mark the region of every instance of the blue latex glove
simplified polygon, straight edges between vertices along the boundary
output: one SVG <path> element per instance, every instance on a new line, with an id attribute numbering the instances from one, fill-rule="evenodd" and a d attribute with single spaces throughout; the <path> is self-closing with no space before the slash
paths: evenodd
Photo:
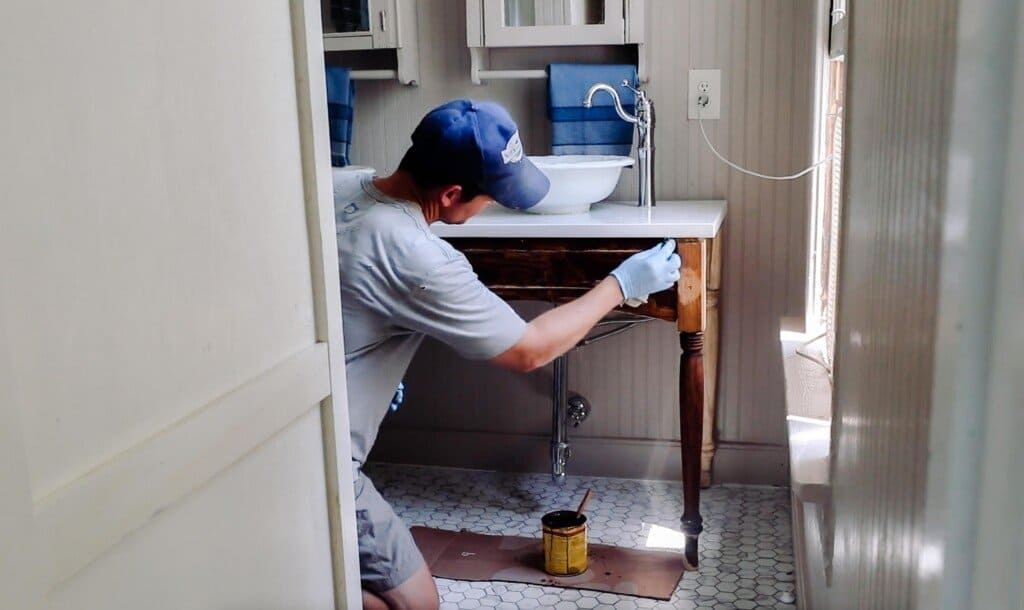
<path id="1" fill-rule="evenodd" d="M 389 406 L 390 410 L 394 412 L 400 407 L 404 400 L 404 391 L 405 389 L 404 382 L 400 382 Z"/>
<path id="2" fill-rule="evenodd" d="M 680 277 L 681 260 L 677 253 L 675 240 L 666 240 L 652 248 L 629 257 L 610 273 L 618 280 L 626 303 L 634 306 L 647 301 L 648 295 L 670 288 Z"/>

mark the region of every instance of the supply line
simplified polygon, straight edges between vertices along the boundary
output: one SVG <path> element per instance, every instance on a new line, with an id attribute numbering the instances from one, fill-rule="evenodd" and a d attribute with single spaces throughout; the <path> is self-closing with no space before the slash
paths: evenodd
<path id="1" fill-rule="evenodd" d="M 641 324 L 652 321 L 654 318 L 639 316 L 632 316 L 629 318 L 622 318 L 605 320 L 600 322 L 594 326 L 615 325 L 620 325 L 616 328 L 590 337 L 583 338 L 573 349 L 573 351 L 578 350 L 586 346 L 627 331 Z"/>

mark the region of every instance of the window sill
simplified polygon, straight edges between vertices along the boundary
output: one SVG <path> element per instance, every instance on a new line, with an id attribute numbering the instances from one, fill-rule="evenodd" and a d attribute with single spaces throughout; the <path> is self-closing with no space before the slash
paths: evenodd
<path id="1" fill-rule="evenodd" d="M 807 502 L 821 503 L 828 500 L 832 388 L 831 379 L 821 363 L 816 362 L 809 358 L 820 359 L 824 342 L 821 338 L 807 343 L 812 338 L 802 333 L 782 331 L 780 337 L 783 360 L 786 394 L 787 425 L 789 440 L 791 486 L 798 497 Z"/>
<path id="2" fill-rule="evenodd" d="M 832 386 L 831 379 L 823 364 L 822 353 L 825 339 L 783 330 L 780 334 L 786 392 L 787 427 L 789 444 L 791 489 L 793 500 L 793 535 L 799 607 L 813 607 L 812 592 L 822 590 L 831 585 L 831 564 L 833 544 L 832 519 L 832 497 L 829 473 L 830 467 Z"/>

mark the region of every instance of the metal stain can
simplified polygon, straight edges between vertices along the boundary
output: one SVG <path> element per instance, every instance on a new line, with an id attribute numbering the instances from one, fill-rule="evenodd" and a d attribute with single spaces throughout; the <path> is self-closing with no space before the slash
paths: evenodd
<path id="1" fill-rule="evenodd" d="M 588 556 L 586 516 L 575 512 L 562 510 L 549 513 L 542 517 L 544 554 L 544 569 L 548 574 L 556 576 L 571 576 L 584 573 L 588 567 Z"/>

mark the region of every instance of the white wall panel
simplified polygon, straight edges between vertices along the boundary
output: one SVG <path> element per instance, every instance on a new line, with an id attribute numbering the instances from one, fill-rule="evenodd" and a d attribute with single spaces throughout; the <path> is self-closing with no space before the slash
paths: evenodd
<path id="1" fill-rule="evenodd" d="M 661 199 L 727 198 L 731 207 L 724 228 L 718 435 L 723 443 L 785 444 L 782 368 L 778 347 L 778 319 L 788 316 L 803 317 L 810 182 L 776 183 L 745 177 L 722 166 L 705 147 L 695 122 L 686 120 L 685 90 L 689 68 L 722 68 L 722 119 L 705 124 L 710 138 L 732 159 L 765 172 L 788 173 L 810 163 L 811 124 L 813 0 L 651 0 L 650 25 L 651 77 L 648 88 L 657 108 L 656 194 Z M 432 106 L 459 95 L 495 99 L 506 105 L 519 122 L 528 153 L 547 155 L 551 132 L 545 115 L 546 80 L 497 81 L 478 88 L 470 83 L 463 2 L 452 0 L 423 0 L 418 3 L 422 87 L 405 89 L 396 83 L 357 83 L 353 161 L 387 172 L 396 168 L 417 120 Z M 575 434 L 596 438 L 678 440 L 677 381 L 678 344 L 672 324 L 655 323 L 572 356 L 570 388 L 591 398 L 595 414 Z M 410 370 L 407 405 L 384 426 L 547 434 L 550 424 L 550 368 L 525 377 L 488 369 L 487 365 L 466 363 L 428 342 Z M 492 67 L 536 68 L 554 61 L 629 61 L 628 52 L 609 48 L 492 50 Z M 626 171 L 614 197 L 636 197 L 635 171 Z M 465 465 L 474 463 L 474 455 L 467 451 Z M 341 63 L 347 60 L 339 54 L 328 61 Z"/>
<path id="2" fill-rule="evenodd" d="M 31 287 L 5 296 L 11 316 L 32 322 L 11 327 L 9 341 L 19 349 L 14 365 L 16 400 L 24 406 L 34 493 L 42 496 L 266 370 L 315 341 L 308 245 L 306 220 L 303 199 L 295 93 L 294 81 L 289 4 L 280 0 L 244 22 L 245 36 L 239 36 L 238 3 L 161 3 L 157 13 L 149 3 L 117 3 L 118 37 L 88 26 L 95 6 L 71 4 L 49 13 L 60 29 L 54 44 L 40 45 L 38 65 L 60 65 L 46 98 L 26 108 L 18 121 L 37 126 L 37 142 L 60 142 L 59 149 L 36 147 L 21 151 L 6 167 L 35 187 L 42 204 L 13 217 L 10 235 L 17 259 L 5 262 L 5 284 Z M 78 407 L 101 398 L 106 406 L 101 412 Z M 262 44 L 243 44 L 253 37 Z"/>

